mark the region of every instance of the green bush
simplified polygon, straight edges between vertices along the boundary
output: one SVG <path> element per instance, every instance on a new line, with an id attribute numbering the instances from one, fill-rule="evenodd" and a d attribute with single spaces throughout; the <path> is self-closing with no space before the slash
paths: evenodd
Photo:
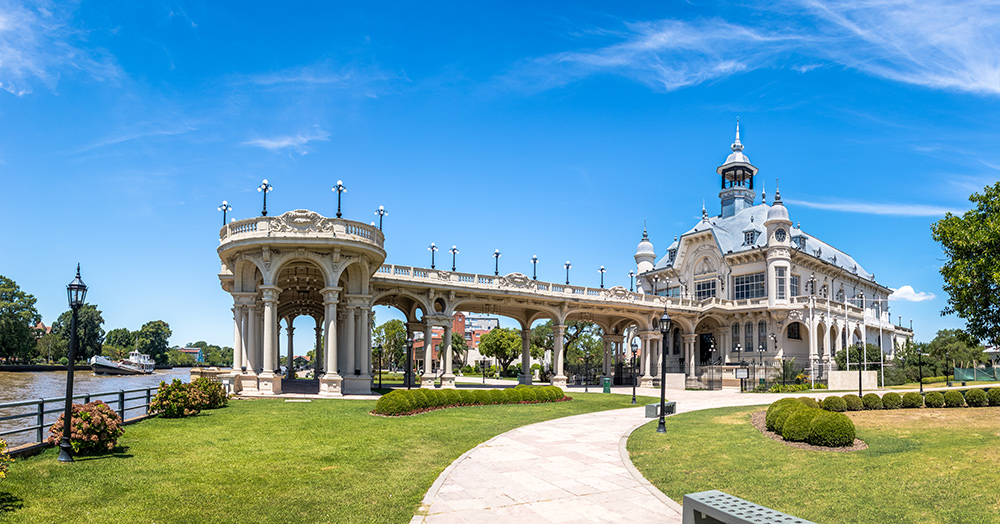
<path id="1" fill-rule="evenodd" d="M 800 397 L 796 400 L 798 400 L 807 406 L 816 409 L 820 409 L 821 407 L 820 403 L 816 400 L 808 397 Z"/>
<path id="2" fill-rule="evenodd" d="M 459 395 L 459 405 L 472 405 L 477 404 L 476 390 L 456 390 Z"/>
<path id="3" fill-rule="evenodd" d="M 965 405 L 965 400 L 961 392 L 954 390 L 950 390 L 946 392 L 945 391 L 944 396 L 945 406 L 949 408 L 964 407 Z"/>
<path id="4" fill-rule="evenodd" d="M 919 408 L 923 407 L 924 403 L 924 399 L 919 393 L 915 392 L 906 392 L 902 397 L 902 407 L 908 409 L 915 408 Z"/>
<path id="5" fill-rule="evenodd" d="M 412 414 L 423 410 L 467 405 L 512 404 L 527 398 L 543 402 L 561 400 L 564 395 L 559 387 L 524 386 L 510 389 L 477 390 L 433 389 L 424 388 L 412 390 L 394 390 L 380 397 L 375 406 L 374 413 L 386 415 L 399 415 Z"/>
<path id="6" fill-rule="evenodd" d="M 565 392 L 560 387 L 556 386 L 548 386 L 546 387 L 549 392 L 549 399 L 554 401 L 557 400 L 561 400 L 566 397 Z"/>
<path id="7" fill-rule="evenodd" d="M 200 389 L 189 384 L 182 383 L 180 379 L 173 379 L 172 383 L 168 385 L 163 381 L 160 382 L 156 396 L 151 400 L 149 408 L 151 412 L 159 412 L 164 418 L 176 418 L 197 415 L 203 408 L 208 403 L 205 396 Z"/>
<path id="8" fill-rule="evenodd" d="M 446 399 L 445 405 L 450 406 L 457 406 L 462 405 L 461 399 L 461 395 L 458 390 L 454 389 L 443 389 L 443 393 Z"/>
<path id="9" fill-rule="evenodd" d="M 227 406 L 229 399 L 221 383 L 212 381 L 207 378 L 200 377 L 190 382 L 190 387 L 196 388 L 202 392 L 205 403 L 200 409 L 217 409 Z"/>
<path id="10" fill-rule="evenodd" d="M 926 384 L 946 382 L 953 379 L 953 375 L 948 375 L 946 376 L 924 377 L 923 376 L 922 383 Z"/>
<path id="11" fill-rule="evenodd" d="M 492 389 L 494 390 L 490 390 L 491 404 L 502 404 L 506 403 L 507 399 L 504 393 L 504 390 L 496 389 Z"/>
<path id="12" fill-rule="evenodd" d="M 532 402 L 538 400 L 538 389 L 531 387 L 527 387 L 519 391 L 521 395 L 523 401 L 530 401 Z"/>
<path id="13" fill-rule="evenodd" d="M 933 391 L 926 394 L 924 401 L 925 405 L 929 408 L 940 408 L 944 406 L 945 400 L 944 396 L 941 392 Z"/>
<path id="14" fill-rule="evenodd" d="M 479 405 L 487 405 L 493 403 L 492 399 L 493 397 L 492 392 L 497 390 L 484 390 L 480 389 L 474 391 L 475 403 Z"/>
<path id="15" fill-rule="evenodd" d="M 881 397 L 874 393 L 868 393 L 862 398 L 862 402 L 865 410 L 878 410 L 883 409 L 883 403 Z"/>
<path id="16" fill-rule="evenodd" d="M 97 401 L 86 404 L 73 404 L 71 411 L 71 430 L 70 443 L 75 453 L 105 452 L 112 450 L 117 444 L 117 440 L 124 432 L 122 418 L 110 407 L 102 401 Z M 58 443 L 63 435 L 63 428 L 64 414 L 60 414 L 56 423 L 52 425 L 46 442 L 53 444 Z"/>
<path id="17" fill-rule="evenodd" d="M 811 409 L 799 402 L 794 403 L 796 404 L 791 404 L 778 408 L 777 412 L 774 418 L 773 429 L 772 431 L 779 434 L 783 434 L 785 424 L 790 417 L 800 410 Z"/>
<path id="18" fill-rule="evenodd" d="M 824 399 L 822 403 L 822 409 L 833 412 L 843 412 L 847 410 L 847 405 L 846 401 L 842 398 L 838 396 L 829 396 Z"/>
<path id="19" fill-rule="evenodd" d="M 810 432 L 806 442 L 813 445 L 831 447 L 842 447 L 852 445 L 856 436 L 854 424 L 844 413 L 825 411 L 815 416 L 810 423 Z"/>
<path id="20" fill-rule="evenodd" d="M 68 365 L 69 361 L 67 357 L 63 357 L 58 360 L 59 364 L 64 366 Z"/>
<path id="21" fill-rule="evenodd" d="M 988 405 L 987 393 L 981 389 L 973 389 L 968 391 L 965 397 L 965 400 L 969 407 L 984 407 Z"/>
<path id="22" fill-rule="evenodd" d="M 860 411 L 864 409 L 864 405 L 862 399 L 857 395 L 852 394 L 848 394 L 842 396 L 842 397 L 846 403 L 848 411 Z"/>
<path id="23" fill-rule="evenodd" d="M 765 426 L 769 431 L 778 432 L 776 424 L 776 420 L 778 415 L 791 406 L 802 404 L 795 398 L 785 398 L 774 402 L 767 409 L 765 417 Z"/>
<path id="24" fill-rule="evenodd" d="M 517 403 L 524 399 L 523 398 L 521 391 L 515 388 L 502 390 L 505 398 L 504 403 Z"/>
<path id="25" fill-rule="evenodd" d="M 7 443 L 4 439 L 0 438 L 0 482 L 7 476 L 8 467 L 9 463 L 15 461 L 9 456 L 8 451 Z"/>
<path id="26" fill-rule="evenodd" d="M 407 390 L 394 390 L 381 396 L 376 403 L 374 411 L 376 413 L 387 415 L 399 415 L 413 411 L 411 404 L 412 395 L 407 393 Z"/>
<path id="27" fill-rule="evenodd" d="M 789 417 L 785 420 L 781 434 L 785 440 L 801 442 L 807 440 L 811 432 L 811 426 L 812 420 L 822 413 L 826 413 L 822 409 L 809 407 L 803 404 L 804 407 L 793 411 Z"/>
<path id="28" fill-rule="evenodd" d="M 884 409 L 899 409 L 902 404 L 902 399 L 901 395 L 895 392 L 889 392 L 884 394 L 882 398 L 882 402 Z"/>
<path id="29" fill-rule="evenodd" d="M 988 402 L 990 406 L 1000 406 L 1000 387 L 993 387 L 988 390 L 987 395 Z"/>

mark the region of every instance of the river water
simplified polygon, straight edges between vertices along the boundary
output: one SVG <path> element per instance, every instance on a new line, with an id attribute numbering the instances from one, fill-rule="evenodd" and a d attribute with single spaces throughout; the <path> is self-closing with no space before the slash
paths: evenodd
<path id="1" fill-rule="evenodd" d="M 114 392 L 158 386 L 161 381 L 170 382 L 177 377 L 184 382 L 190 382 L 190 368 L 180 368 L 157 370 L 151 375 L 116 376 L 112 375 L 96 375 L 88 368 L 79 368 L 74 371 L 74 395 L 78 395 Z M 44 372 L 0 372 L 0 404 L 30 400 L 58 398 L 65 396 L 66 380 L 67 373 L 63 371 L 46 371 Z M 0 437 L 4 439 L 12 446 L 36 441 L 36 432 L 31 431 Z M 37 420 L 33 417 L 12 420 L 0 421 L 0 431 L 33 425 Z M 37 409 L 36 405 L 20 407 L 0 409 L 0 417 L 24 413 L 35 413 Z M 93 398 L 92 400 L 102 400 L 118 411 L 117 395 Z M 44 407 L 45 411 L 61 409 L 64 404 L 60 402 L 47 402 Z M 137 409 L 126 412 L 126 418 L 142 415 L 144 410 Z M 145 404 L 144 399 L 125 402 L 127 407 Z M 45 417 L 46 423 L 51 423 L 59 417 L 58 412 Z M 130 393 L 127 397 L 141 396 L 137 393 Z M 83 399 L 77 399 L 75 403 L 82 403 Z"/>

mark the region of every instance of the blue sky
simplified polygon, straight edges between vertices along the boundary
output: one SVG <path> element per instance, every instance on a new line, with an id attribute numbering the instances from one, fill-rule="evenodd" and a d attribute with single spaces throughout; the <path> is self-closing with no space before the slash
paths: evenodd
<path id="1" fill-rule="evenodd" d="M 34 295 L 46 324 L 66 309 L 64 290 L 78 261 L 108 330 L 162 318 L 174 329 L 173 344 L 203 339 L 225 346 L 232 344 L 231 301 L 218 285 L 217 237 L 222 199 L 233 204 L 232 218 L 259 215 L 261 178 L 275 184 L 267 202 L 270 215 L 302 207 L 333 216 L 338 178 L 349 188 L 343 203 L 346 218 L 370 222 L 378 205 L 385 205 L 388 263 L 429 265 L 428 245 L 459 246 L 459 270 L 491 273 L 494 249 L 501 249 L 500 271 L 531 273 L 530 256 L 539 256 L 539 278 L 561 282 L 569 259 L 572 283 L 597 286 L 603 264 L 608 285 L 626 284 L 645 219 L 657 254 L 699 219 L 703 200 L 711 213 L 719 213 L 717 168 L 729 152 L 738 115 L 744 146 L 771 198 L 777 179 L 792 219 L 808 232 L 848 252 L 888 287 L 913 289 L 892 305 L 893 315 L 914 320 L 918 341 L 964 321 L 938 315 L 946 303 L 938 270 L 944 255 L 930 237 L 930 224 L 947 213 L 968 210 L 968 195 L 998 180 L 1000 131 L 1000 6 L 975 2 L 872 2 L 662 3 L 460 3 L 298 4 L 276 8 L 272 2 L 0 2 L 0 187 L 6 226 L 0 232 L 0 272 Z"/>

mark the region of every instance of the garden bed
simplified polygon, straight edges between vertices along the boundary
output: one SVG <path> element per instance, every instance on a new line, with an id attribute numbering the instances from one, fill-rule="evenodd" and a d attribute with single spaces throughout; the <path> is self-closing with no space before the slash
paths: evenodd
<path id="1" fill-rule="evenodd" d="M 766 411 L 760 411 L 752 414 L 751 418 L 751 422 L 754 427 L 758 429 L 761 433 L 775 441 L 781 442 L 789 446 L 800 449 L 819 451 L 847 452 L 864 450 L 869 446 L 862 440 L 855 438 L 853 446 L 835 447 L 817 446 L 802 442 L 787 441 L 780 435 L 767 429 L 765 422 Z"/>

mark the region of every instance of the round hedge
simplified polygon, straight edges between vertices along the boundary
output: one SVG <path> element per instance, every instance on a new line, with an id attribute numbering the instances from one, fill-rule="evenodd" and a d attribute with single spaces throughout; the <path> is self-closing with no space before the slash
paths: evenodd
<path id="1" fill-rule="evenodd" d="M 479 405 L 487 405 L 492 403 L 492 390 L 480 390 L 482 389 L 473 391 L 475 398 L 475 403 Z"/>
<path id="2" fill-rule="evenodd" d="M 502 391 L 504 391 L 505 403 L 517 403 L 524 399 L 520 390 L 516 389 L 507 389 Z"/>
<path id="3" fill-rule="evenodd" d="M 848 411 L 860 411 L 864 409 L 864 405 L 862 399 L 857 395 L 852 394 L 848 394 L 841 397 L 846 401 Z"/>
<path id="4" fill-rule="evenodd" d="M 846 401 L 842 398 L 838 396 L 829 396 L 824 399 L 822 403 L 822 408 L 827 411 L 836 412 L 843 412 L 847 410 L 847 405 Z"/>
<path id="5" fill-rule="evenodd" d="M 888 392 L 883 395 L 881 400 L 884 409 L 899 409 L 902 405 L 902 398 L 900 394 L 893 392 Z"/>
<path id="6" fill-rule="evenodd" d="M 883 409 L 883 403 L 881 397 L 874 393 L 869 393 L 864 395 L 862 399 L 863 405 L 865 410 L 878 410 Z"/>
<path id="7" fill-rule="evenodd" d="M 538 395 L 537 390 L 533 388 L 528 387 L 521 390 L 520 391 L 523 401 L 534 401 L 538 400 Z"/>
<path id="8" fill-rule="evenodd" d="M 822 409 L 809 407 L 803 404 L 804 407 L 793 411 L 784 422 L 781 434 L 785 440 L 801 442 L 807 440 L 811 432 L 811 426 L 812 420 L 822 413 L 826 413 Z"/>
<path id="9" fill-rule="evenodd" d="M 806 442 L 813 445 L 831 447 L 843 447 L 852 445 L 856 436 L 854 424 L 844 413 L 824 411 L 811 420 L 810 432 Z"/>
<path id="10" fill-rule="evenodd" d="M 965 401 L 964 397 L 960 391 L 952 390 L 948 390 L 944 395 L 945 406 L 950 408 L 965 407 Z"/>
<path id="11" fill-rule="evenodd" d="M 784 398 L 773 403 L 769 406 L 765 416 L 765 425 L 768 430 L 778 433 L 781 433 L 781 428 L 777 423 L 777 417 L 782 414 L 787 410 L 798 406 L 802 406 L 803 404 L 793 398 Z"/>
<path id="12" fill-rule="evenodd" d="M 522 387 L 508 389 L 478 390 L 435 389 L 423 388 L 411 390 L 394 390 L 380 397 L 376 403 L 375 413 L 387 415 L 400 415 L 411 414 L 427 409 L 472 405 L 503 404 L 512 404 L 520 402 L 525 398 L 544 402 L 560 400 L 564 397 L 562 390 L 556 387 L 523 385 Z"/>
<path id="13" fill-rule="evenodd" d="M 919 393 L 915 392 L 906 392 L 902 397 L 902 408 L 910 409 L 911 408 L 919 408 L 923 407 L 924 403 L 924 399 Z"/>
<path id="14" fill-rule="evenodd" d="M 987 393 L 981 389 L 972 389 L 965 395 L 965 400 L 969 407 L 984 407 L 988 405 Z"/>
<path id="15" fill-rule="evenodd" d="M 944 406 L 945 402 L 944 396 L 941 392 L 933 391 L 926 394 L 924 401 L 925 405 L 929 408 L 940 408 Z"/>
<path id="16" fill-rule="evenodd" d="M 781 407 L 777 409 L 777 413 L 774 419 L 774 428 L 772 431 L 779 434 L 783 434 L 785 425 L 788 419 L 794 414 L 801 410 L 811 409 L 801 403 L 797 402 L 794 404 L 790 404 L 786 407 Z"/>
<path id="17" fill-rule="evenodd" d="M 1000 387 L 994 387 L 988 390 L 987 395 L 988 402 L 990 406 L 1000 406 Z"/>
<path id="18" fill-rule="evenodd" d="M 411 395 L 407 395 L 406 390 L 394 390 L 378 398 L 374 412 L 387 415 L 398 415 L 412 411 L 410 401 Z"/>
<path id="19" fill-rule="evenodd" d="M 490 404 L 501 404 L 506 403 L 506 397 L 503 390 L 495 389 L 490 390 Z"/>
<path id="20" fill-rule="evenodd" d="M 814 399 L 807 397 L 800 397 L 796 399 L 808 407 L 816 409 L 820 409 L 821 407 L 818 401 Z"/>
<path id="21" fill-rule="evenodd" d="M 456 406 L 461 405 L 461 396 L 457 389 L 445 389 L 442 391 L 446 399 L 446 405 L 452 406 Z"/>

